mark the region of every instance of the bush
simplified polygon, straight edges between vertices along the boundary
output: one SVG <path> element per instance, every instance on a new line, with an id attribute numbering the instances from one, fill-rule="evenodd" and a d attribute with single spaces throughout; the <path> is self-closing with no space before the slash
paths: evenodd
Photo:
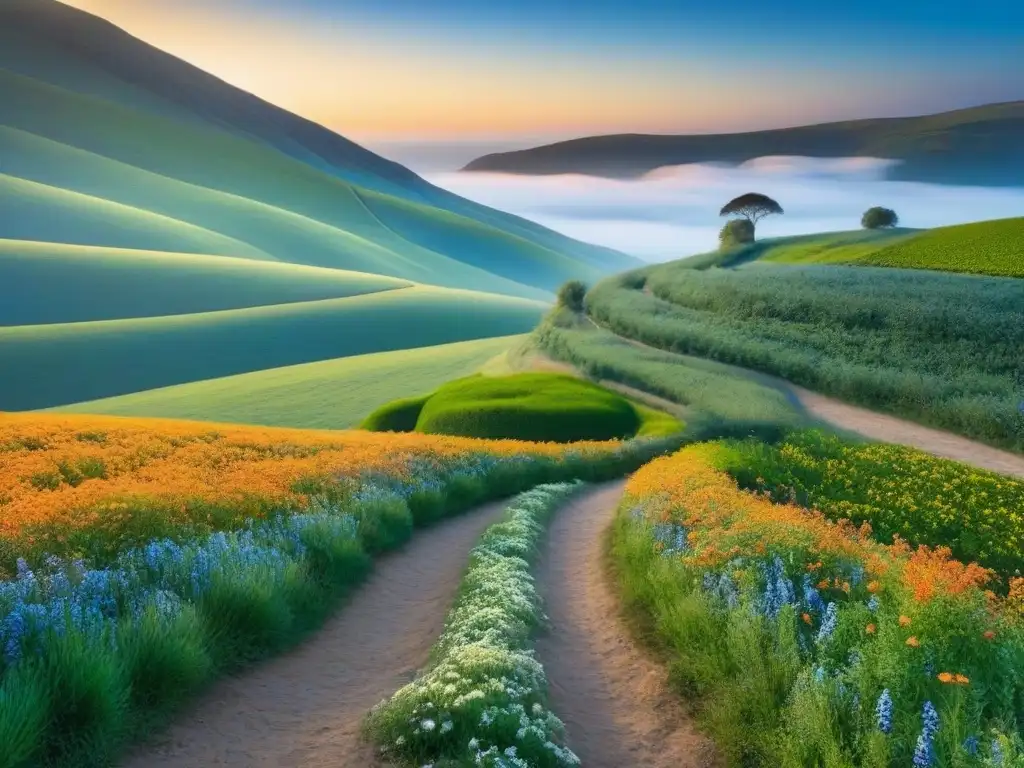
<path id="1" fill-rule="evenodd" d="M 372 412 L 360 425 L 361 429 L 377 432 L 413 432 L 423 407 L 430 396 L 429 394 L 416 397 L 405 398 L 389 402 Z"/>
<path id="2" fill-rule="evenodd" d="M 540 373 L 529 373 L 503 377 L 476 376 L 451 382 L 440 389 L 426 402 L 417 425 L 417 432 L 484 438 L 508 438 L 547 442 L 565 442 L 627 438 L 636 434 L 640 426 L 640 418 L 631 403 L 622 396 L 591 383 L 565 375 Z"/>
<path id="3" fill-rule="evenodd" d="M 869 209 L 863 214 L 861 222 L 862 227 L 866 229 L 874 229 L 889 228 L 897 226 L 899 222 L 898 214 L 891 209 L 876 206 Z"/>
<path id="4" fill-rule="evenodd" d="M 557 295 L 557 302 L 559 306 L 569 309 L 575 312 L 582 312 L 584 307 L 584 300 L 587 290 L 586 286 L 580 280 L 572 280 L 563 284 L 559 289 Z"/>
<path id="5" fill-rule="evenodd" d="M 719 238 L 719 244 L 722 249 L 728 249 L 754 242 L 755 238 L 755 227 L 748 219 L 735 219 L 727 222 L 720 231 Z"/>

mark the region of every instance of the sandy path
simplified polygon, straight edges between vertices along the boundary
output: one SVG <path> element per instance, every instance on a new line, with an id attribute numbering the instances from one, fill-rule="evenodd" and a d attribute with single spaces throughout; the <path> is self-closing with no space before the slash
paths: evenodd
<path id="1" fill-rule="evenodd" d="M 689 720 L 677 696 L 666 687 L 664 669 L 634 646 L 628 629 L 619 617 L 619 603 L 604 567 L 603 534 L 611 520 L 622 493 L 623 481 L 602 485 L 575 498 L 555 516 L 536 574 L 552 627 L 538 639 L 537 653 L 548 674 L 552 710 L 566 723 L 569 746 L 577 753 L 584 768 L 698 768 L 714 764 L 713 748 Z"/>
<path id="2" fill-rule="evenodd" d="M 858 434 L 871 440 L 909 446 L 929 453 L 1000 473 L 1024 478 L 1024 456 L 992 447 L 948 432 L 924 426 L 914 422 L 849 404 L 805 389 L 775 376 L 735 366 L 725 366 L 736 369 L 738 375 L 749 377 L 780 390 L 808 414 L 839 429 Z M 671 355 L 672 353 L 617 334 L 587 317 L 594 326 L 636 346 Z"/>
<path id="3" fill-rule="evenodd" d="M 440 633 L 467 563 L 468 553 L 486 527 L 501 517 L 507 502 L 498 502 L 418 533 L 404 549 L 381 559 L 369 581 L 356 591 L 351 601 L 317 633 L 295 651 L 267 662 L 235 678 L 223 679 L 156 743 L 142 748 L 123 763 L 127 768 L 234 766 L 241 768 L 299 766 L 303 768 L 367 766 L 373 762 L 374 749 L 360 742 L 360 725 L 369 709 L 409 681 L 426 661 L 431 646 Z"/>

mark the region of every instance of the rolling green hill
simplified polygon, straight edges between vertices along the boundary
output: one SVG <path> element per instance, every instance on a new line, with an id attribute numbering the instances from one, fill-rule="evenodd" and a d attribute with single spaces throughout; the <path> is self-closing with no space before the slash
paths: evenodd
<path id="1" fill-rule="evenodd" d="M 897 229 L 868 231 L 863 230 L 769 239 L 726 253 L 705 254 L 694 258 L 694 262 L 707 265 L 734 266 L 756 260 L 783 263 L 849 264 L 932 270 L 1007 277 L 1024 277 L 1024 217 L 971 223 L 926 230 Z"/>
<path id="2" fill-rule="evenodd" d="M 431 391 L 451 379 L 468 375 L 521 340 L 522 336 L 508 336 L 388 352 L 383 352 L 272 369 L 157 389 L 61 407 L 54 410 L 65 412 L 215 421 L 301 428 L 342 429 L 355 427 L 373 410 L 390 401 Z"/>
<path id="3" fill-rule="evenodd" d="M 528 332 L 535 324 L 557 286 L 569 278 L 591 281 L 638 263 L 629 256 L 568 238 L 526 220 L 460 198 L 315 123 L 276 107 L 143 42 L 99 18 L 52 0 L 1 0 L 0 5 L 0 371 L 0 410 L 46 408 L 216 379 L 217 402 L 229 411 L 258 384 L 226 377 L 336 359 L 335 374 L 361 377 L 359 364 L 345 365 L 340 358 Z"/>
<path id="4" fill-rule="evenodd" d="M 0 240 L 0 284 L 19 287 L 0 307 L 0 326 L 7 326 L 111 320 L 194 313 L 339 298 L 409 287 L 409 282 L 378 275 L 237 258 L 66 245 L 28 241 Z"/>
<path id="5" fill-rule="evenodd" d="M 84 245 L 103 245 L 263 258 L 381 274 L 430 284 L 531 297 L 544 296 L 571 276 L 587 279 L 636 264 L 627 256 L 571 240 L 539 226 L 467 201 L 434 187 L 408 171 L 319 126 L 274 107 L 132 37 L 104 21 L 51 0 L 8 0 L 0 6 L 0 151 L 5 175 L 125 206 L 147 219 L 153 214 L 181 224 L 179 238 L 100 242 L 93 223 L 59 219 L 51 232 L 45 232 L 43 207 L 18 217 L 0 206 L 0 234 L 11 239 L 36 239 Z M 225 238 L 207 246 L 189 226 Z"/>
<path id="6" fill-rule="evenodd" d="M 630 178 L 664 166 L 712 162 L 741 163 L 764 156 L 802 156 L 832 158 L 862 156 L 899 160 L 887 173 L 890 179 L 939 183 L 1017 186 L 1024 175 L 1024 101 L 975 107 L 920 117 L 868 119 L 733 134 L 683 135 L 613 135 L 588 137 L 522 150 L 487 155 L 470 162 L 464 170 L 538 175 L 571 173 Z"/>
<path id="7" fill-rule="evenodd" d="M 536 325 L 547 305 L 524 299 L 430 287 L 418 286 L 359 296 L 213 312 L 119 320 L 7 327 L 0 329 L 0 357 L 4 371 L 25 371 L 32 375 L 5 376 L 0 385 L 4 410 L 29 410 L 79 402 L 230 375 L 335 358 L 527 332 Z"/>

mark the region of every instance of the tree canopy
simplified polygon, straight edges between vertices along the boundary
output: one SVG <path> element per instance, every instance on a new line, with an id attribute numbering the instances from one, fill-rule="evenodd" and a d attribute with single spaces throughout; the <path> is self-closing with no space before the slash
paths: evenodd
<path id="1" fill-rule="evenodd" d="M 863 214 L 861 222 L 862 227 L 866 229 L 871 229 L 888 228 L 897 226 L 899 222 L 898 216 L 894 210 L 877 206 L 869 209 Z"/>
<path id="2" fill-rule="evenodd" d="M 578 280 L 570 280 L 562 285 L 559 289 L 557 295 L 557 301 L 559 306 L 565 307 L 575 312 L 579 312 L 583 311 L 583 304 L 587 289 L 584 283 Z"/>
<path id="3" fill-rule="evenodd" d="M 735 215 L 745 218 L 754 226 L 763 217 L 774 214 L 784 214 L 783 208 L 774 199 L 759 193 L 747 193 L 733 199 L 720 210 L 720 216 Z"/>

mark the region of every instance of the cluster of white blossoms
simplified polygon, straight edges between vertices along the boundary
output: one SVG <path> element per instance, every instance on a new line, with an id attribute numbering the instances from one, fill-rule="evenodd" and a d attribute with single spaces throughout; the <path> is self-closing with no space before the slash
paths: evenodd
<path id="1" fill-rule="evenodd" d="M 529 567 L 547 523 L 554 511 L 580 486 L 576 484 L 543 485 L 514 499 L 506 520 L 490 527 L 472 552 L 457 601 L 449 613 L 444 630 L 433 650 L 431 665 L 412 682 L 373 709 L 367 725 L 389 759 L 417 766 L 471 765 L 517 768 L 553 768 L 579 765 L 578 757 L 560 743 L 564 732 L 563 723 L 546 707 L 546 681 L 544 670 L 532 653 L 532 636 L 543 615 Z"/>

